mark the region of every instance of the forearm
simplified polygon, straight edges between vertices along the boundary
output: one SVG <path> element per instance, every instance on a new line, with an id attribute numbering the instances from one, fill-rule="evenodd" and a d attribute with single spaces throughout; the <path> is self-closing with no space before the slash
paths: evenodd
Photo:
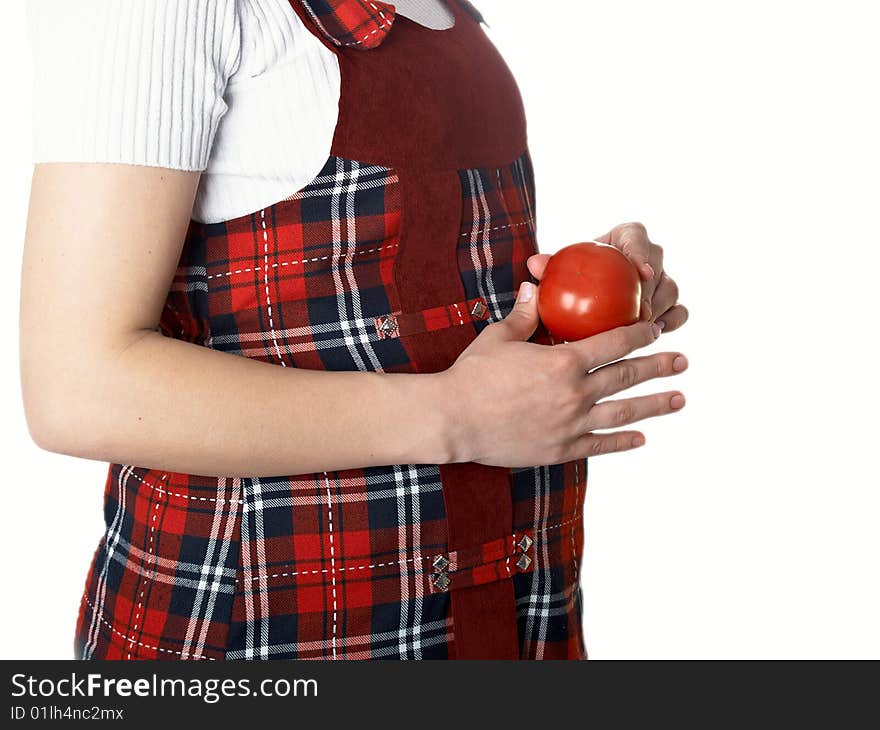
<path id="1" fill-rule="evenodd" d="M 278 366 L 214 350 L 149 331 L 113 355 L 97 356 L 65 375 L 66 383 L 52 387 L 55 412 L 47 448 L 86 458 L 210 476 L 288 475 L 399 463 L 443 463 L 452 459 L 451 422 L 455 411 L 444 388 L 444 375 L 362 372 L 330 372 Z"/>

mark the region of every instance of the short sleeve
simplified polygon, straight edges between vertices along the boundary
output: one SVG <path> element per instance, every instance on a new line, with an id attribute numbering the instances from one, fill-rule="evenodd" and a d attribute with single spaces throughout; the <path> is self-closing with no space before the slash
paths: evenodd
<path id="1" fill-rule="evenodd" d="M 224 97 L 227 82 L 240 63 L 240 23 L 235 0 L 27 0 L 27 32 L 33 60 L 33 162 L 115 162 L 201 171 L 206 168 L 217 128 L 227 108 Z"/>

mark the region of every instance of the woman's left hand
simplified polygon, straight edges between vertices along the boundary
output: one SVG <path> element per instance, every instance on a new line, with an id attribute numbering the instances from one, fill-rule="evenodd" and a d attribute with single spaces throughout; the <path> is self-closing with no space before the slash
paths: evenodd
<path id="1" fill-rule="evenodd" d="M 679 290 L 677 284 L 663 269 L 663 248 L 650 241 L 645 226 L 637 222 L 618 225 L 609 232 L 594 241 L 613 245 L 626 255 L 638 270 L 642 284 L 642 301 L 640 319 L 654 321 L 662 324 L 664 332 L 670 332 L 681 327 L 688 320 L 688 310 L 678 302 Z M 527 265 L 531 274 L 540 282 L 550 256 L 549 254 L 535 254 L 527 259 Z"/>

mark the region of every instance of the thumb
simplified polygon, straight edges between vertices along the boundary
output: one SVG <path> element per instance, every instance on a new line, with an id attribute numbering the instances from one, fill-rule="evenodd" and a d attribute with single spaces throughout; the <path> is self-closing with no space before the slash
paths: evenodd
<path id="1" fill-rule="evenodd" d="M 516 301 L 512 310 L 502 321 L 504 326 L 505 339 L 527 341 L 536 330 L 539 322 L 537 307 L 537 288 L 532 282 L 524 281 L 519 288 Z"/>

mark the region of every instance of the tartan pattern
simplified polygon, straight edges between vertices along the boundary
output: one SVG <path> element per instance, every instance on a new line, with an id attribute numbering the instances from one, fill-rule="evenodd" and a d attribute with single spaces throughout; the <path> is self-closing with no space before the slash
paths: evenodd
<path id="1" fill-rule="evenodd" d="M 381 44 L 387 36 L 395 19 L 395 10 L 393 5 L 376 0 L 301 0 L 301 3 L 317 27 L 329 41 L 336 45 L 357 48 L 365 50 L 374 48 Z"/>
<path id="2" fill-rule="evenodd" d="M 179 269 L 171 290 L 194 300 L 189 306 L 205 320 L 209 346 L 219 350 L 285 366 L 330 370 L 393 370 L 407 366 L 407 356 L 399 340 L 380 337 L 374 319 L 400 309 L 392 273 L 400 239 L 401 201 L 398 175 L 391 169 L 330 157 L 318 176 L 304 189 L 267 209 L 223 223 L 191 226 L 185 248 L 189 249 L 184 270 Z M 177 298 L 176 307 L 188 306 Z"/>
<path id="3" fill-rule="evenodd" d="M 447 596 L 427 596 L 426 576 L 433 554 L 443 549 L 446 539 L 445 513 L 439 471 L 435 465 L 412 464 L 317 474 L 273 480 L 255 480 L 244 505 L 241 583 L 234 601 L 228 655 L 229 659 L 275 658 L 418 659 L 446 659 L 451 628 L 447 620 Z"/>
<path id="4" fill-rule="evenodd" d="M 514 306 L 517 284 L 530 277 L 526 264 L 527 257 L 537 252 L 535 232 L 536 222 L 534 177 L 530 154 L 526 153 L 509 165 L 498 168 L 460 170 L 459 175 L 464 195 L 462 228 L 458 246 L 458 263 L 468 298 L 479 297 L 489 306 L 489 316 L 476 326 L 479 333 L 488 323 L 504 318 Z M 549 344 L 548 333 L 541 325 L 535 335 L 535 341 Z"/>
<path id="5" fill-rule="evenodd" d="M 583 509 L 587 477 L 587 459 L 578 459 L 566 463 L 511 470 L 513 489 L 514 523 L 516 531 L 527 530 L 535 535 L 532 571 L 516 573 L 513 577 L 521 647 L 521 659 L 560 659 L 587 658 L 581 629 L 582 605 L 579 585 L 580 563 L 583 547 Z"/>
<path id="6" fill-rule="evenodd" d="M 111 463 L 108 472 L 104 497 L 106 530 L 97 547 L 88 576 L 77 623 L 74 655 L 80 659 L 222 659 L 228 633 L 228 609 L 235 591 L 241 512 L 242 479 L 205 478 Z"/>
<path id="7" fill-rule="evenodd" d="M 513 575 L 523 658 L 546 659 L 587 656 L 581 632 L 582 608 L 579 581 L 583 536 L 582 513 L 588 474 L 588 460 L 584 458 L 560 464 L 511 469 L 515 531 L 537 534 L 533 570 Z M 473 324 L 479 332 L 491 322 L 505 318 L 514 306 L 517 288 L 523 280 L 532 280 L 525 263 L 528 257 L 538 252 L 536 240 L 536 216 L 534 171 L 528 151 L 508 166 L 458 171 L 464 196 L 462 226 L 458 248 L 459 267 L 467 297 L 481 297 L 489 306 L 489 316 Z M 529 341 L 547 345 L 556 343 L 552 335 L 541 322 Z"/>
<path id="8" fill-rule="evenodd" d="M 79 658 L 276 659 L 305 658 L 386 659 L 443 659 L 453 655 L 455 639 L 449 609 L 449 590 L 495 580 L 513 580 L 523 659 L 585 658 L 581 632 L 581 596 L 578 584 L 587 462 L 579 461 L 510 470 L 514 520 L 511 536 L 449 554 L 451 589 L 437 590 L 433 560 L 447 550 L 447 527 L 440 470 L 436 464 L 407 464 L 275 477 L 215 478 L 110 464 L 105 495 L 106 530 L 90 568 L 77 627 L 76 654 Z M 519 282 L 528 277 L 525 259 L 536 251 L 533 176 L 528 153 L 503 168 L 459 171 L 463 198 L 461 229 L 455 250 L 466 298 L 418 312 L 401 312 L 394 282 L 402 213 L 397 171 L 332 156 L 312 184 L 267 209 L 220 224 L 191 224 L 160 326 L 165 335 L 282 366 L 330 370 L 419 372 L 407 351 L 407 334 L 429 331 L 439 338 L 449 326 L 475 327 L 475 334 L 510 311 Z M 534 539 L 527 568 L 515 568 L 523 533 Z M 381 321 L 391 315 L 399 327 L 397 336 L 382 336 Z M 532 339 L 549 342 L 541 327 Z"/>

